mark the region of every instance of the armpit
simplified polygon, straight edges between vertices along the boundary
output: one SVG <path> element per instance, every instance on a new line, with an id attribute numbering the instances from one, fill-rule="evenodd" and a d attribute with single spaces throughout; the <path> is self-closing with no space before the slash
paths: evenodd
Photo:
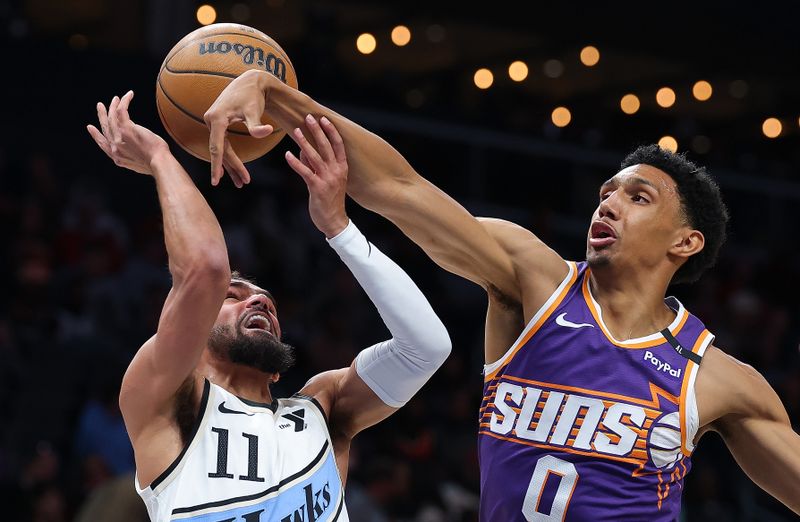
<path id="1" fill-rule="evenodd" d="M 198 405 L 196 390 L 196 376 L 193 374 L 188 377 L 177 391 L 175 396 L 174 407 L 174 412 L 175 420 L 178 426 L 183 444 L 185 445 L 189 442 L 198 413 L 197 411 Z"/>
<path id="2" fill-rule="evenodd" d="M 489 299 L 500 305 L 503 309 L 511 311 L 519 311 L 520 315 L 522 314 L 522 303 L 518 300 L 513 298 L 496 286 L 490 283 L 487 288 L 487 292 L 489 296 Z"/>

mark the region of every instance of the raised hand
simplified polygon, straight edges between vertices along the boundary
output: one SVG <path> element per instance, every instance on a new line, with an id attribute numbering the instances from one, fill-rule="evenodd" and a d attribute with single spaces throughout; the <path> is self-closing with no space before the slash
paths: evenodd
<path id="1" fill-rule="evenodd" d="M 344 144 L 340 135 L 334 125 L 324 116 L 319 121 L 309 114 L 304 120 L 316 146 L 316 148 L 308 141 L 298 127 L 288 134 L 300 147 L 300 159 L 287 150 L 285 157 L 291 168 L 303 178 L 309 190 L 309 213 L 314 224 L 328 239 L 338 235 L 347 225 L 349 221 L 345 211 L 345 200 L 348 168 Z"/>
<path id="2" fill-rule="evenodd" d="M 133 122 L 129 116 L 128 109 L 134 95 L 133 91 L 129 91 L 121 99 L 116 95 L 112 100 L 108 109 L 99 101 L 96 107 L 101 131 L 93 125 L 87 125 L 87 130 L 96 143 L 117 165 L 142 174 L 152 175 L 151 162 L 160 154 L 169 154 L 168 144 L 160 137 L 148 129 Z"/>
<path id="3" fill-rule="evenodd" d="M 210 130 L 209 148 L 211 160 L 212 185 L 217 185 L 224 174 L 223 166 L 227 171 L 238 188 L 250 182 L 250 176 L 246 168 L 234 151 L 227 138 L 227 129 L 233 123 L 244 122 L 253 137 L 264 138 L 273 132 L 272 125 L 261 125 L 261 119 L 265 106 L 265 95 L 263 81 L 263 76 L 268 74 L 260 71 L 252 70 L 240 75 L 227 86 L 204 115 L 204 119 Z"/>

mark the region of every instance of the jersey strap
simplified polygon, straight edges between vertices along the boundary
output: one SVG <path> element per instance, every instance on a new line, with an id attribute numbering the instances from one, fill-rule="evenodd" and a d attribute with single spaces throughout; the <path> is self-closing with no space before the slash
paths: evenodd
<path id="1" fill-rule="evenodd" d="M 666 328 L 660 332 L 661 334 L 678 354 L 687 359 L 699 365 L 702 359 L 701 355 L 690 350 L 685 349 L 668 329 Z"/>

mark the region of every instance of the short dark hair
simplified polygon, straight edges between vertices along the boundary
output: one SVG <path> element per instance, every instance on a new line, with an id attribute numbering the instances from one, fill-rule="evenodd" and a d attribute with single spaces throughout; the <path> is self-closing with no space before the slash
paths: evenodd
<path id="1" fill-rule="evenodd" d="M 688 259 L 676 272 L 671 283 L 688 283 L 696 281 L 706 269 L 714 265 L 717 259 L 719 250 L 726 238 L 726 230 L 729 217 L 727 208 L 722 199 L 719 187 L 704 167 L 700 167 L 687 159 L 684 152 L 679 154 L 662 148 L 656 144 L 640 146 L 630 153 L 621 163 L 621 169 L 640 164 L 645 164 L 656 168 L 666 173 L 675 181 L 681 206 L 681 210 L 688 225 L 702 233 L 705 239 L 705 244 L 702 250 Z"/>
<path id="2" fill-rule="evenodd" d="M 231 281 L 240 281 L 248 283 L 253 285 L 258 286 L 253 279 L 243 275 L 237 270 L 232 270 L 231 275 Z"/>
<path id="3" fill-rule="evenodd" d="M 231 283 L 238 281 L 246 283 L 261 289 L 261 288 L 254 279 L 247 276 L 242 275 L 238 270 L 233 270 L 231 273 Z M 277 307 L 277 302 L 272 294 L 268 290 L 262 289 L 266 292 L 267 296 L 271 299 Z"/>

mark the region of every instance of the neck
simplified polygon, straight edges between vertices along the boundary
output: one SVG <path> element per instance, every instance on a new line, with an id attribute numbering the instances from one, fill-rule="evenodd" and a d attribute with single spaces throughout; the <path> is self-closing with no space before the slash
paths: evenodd
<path id="1" fill-rule="evenodd" d="M 615 339 L 622 341 L 645 336 L 666 328 L 675 319 L 675 312 L 663 303 L 670 279 L 656 270 L 639 271 L 627 270 L 622 271 L 611 266 L 602 266 L 590 271 L 589 285 L 593 296 L 602 309 L 603 321 Z"/>
<path id="2" fill-rule="evenodd" d="M 214 357 L 209 350 L 205 350 L 198 366 L 197 371 L 219 386 L 239 397 L 249 400 L 268 404 L 272 402 L 270 384 L 277 381 L 276 375 L 264 372 Z"/>

